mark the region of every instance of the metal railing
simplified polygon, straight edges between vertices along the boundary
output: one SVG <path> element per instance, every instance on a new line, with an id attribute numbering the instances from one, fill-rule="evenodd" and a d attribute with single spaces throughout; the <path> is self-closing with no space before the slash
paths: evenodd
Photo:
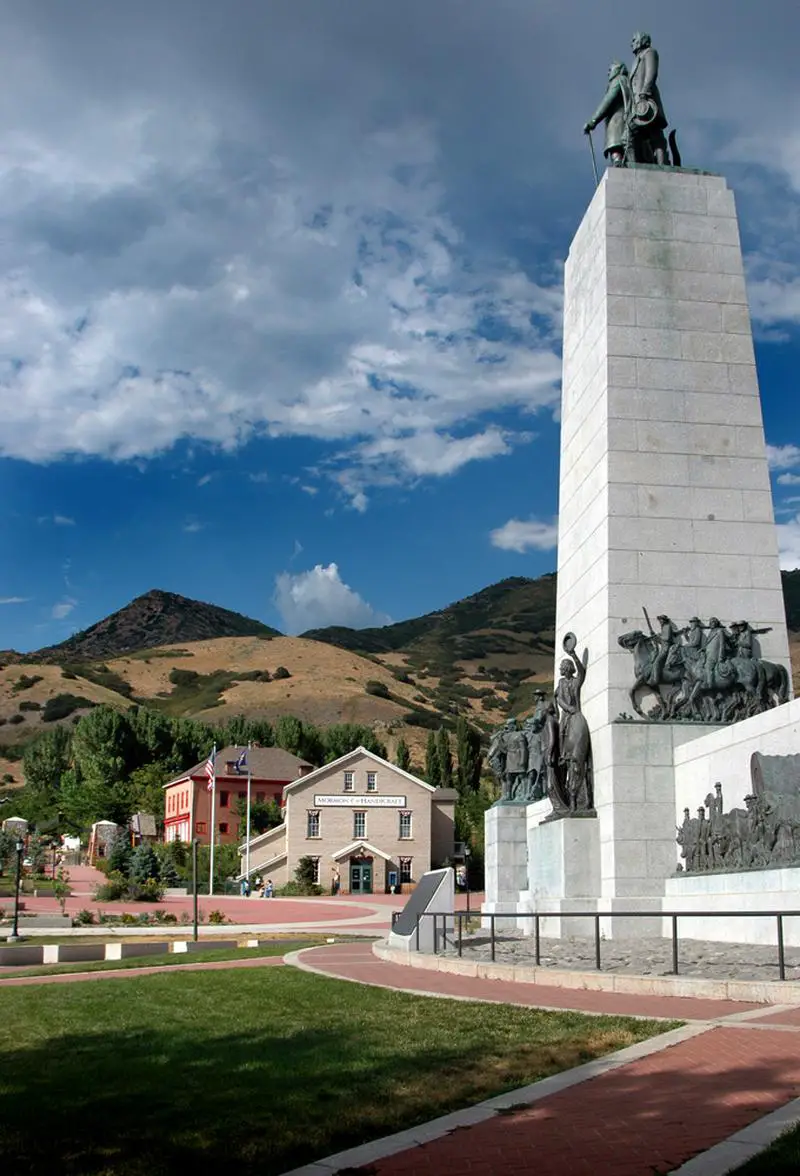
<path id="1" fill-rule="evenodd" d="M 672 975 L 679 975 L 679 946 L 678 919 L 716 918 L 732 919 L 741 918 L 775 919 L 779 977 L 782 982 L 786 980 L 786 962 L 784 924 L 786 918 L 800 918 L 800 910 L 780 911 L 692 911 L 676 912 L 672 911 L 652 912 L 616 910 L 612 912 L 581 911 L 559 912 L 528 912 L 480 915 L 482 922 L 489 921 L 490 960 L 495 963 L 497 939 L 496 920 L 515 921 L 526 919 L 533 919 L 533 942 L 535 965 L 541 967 L 542 944 L 541 921 L 545 919 L 589 919 L 593 920 L 595 969 L 602 970 L 601 947 L 603 940 L 601 923 L 604 919 L 634 918 L 671 919 Z M 433 919 L 433 954 L 439 954 L 440 937 L 446 949 L 450 944 L 457 948 L 458 957 L 462 958 L 464 920 L 477 917 L 462 911 L 444 913 L 420 912 L 417 916 L 414 934 L 416 950 L 420 952 L 420 928 L 422 919 Z M 455 937 L 448 941 L 447 920 L 455 921 L 457 927 Z M 546 937 L 556 940 L 561 937 Z M 396 921 L 393 914 L 392 926 Z"/>

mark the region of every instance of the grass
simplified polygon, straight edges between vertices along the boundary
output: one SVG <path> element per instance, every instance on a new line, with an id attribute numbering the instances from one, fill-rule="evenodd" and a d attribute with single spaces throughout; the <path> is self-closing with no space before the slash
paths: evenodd
<path id="1" fill-rule="evenodd" d="M 122 982 L 6 988 L 0 1037 L 0 1168 L 33 1176 L 163 1176 L 190 1171 L 195 1176 L 272 1176 L 330 1153 L 390 1133 L 589 1060 L 673 1027 L 668 1024 L 427 998 L 363 987 L 282 967 L 135 977 Z M 30 1130 L 34 1119 L 47 1130 Z"/>
<path id="2" fill-rule="evenodd" d="M 800 1125 L 779 1136 L 772 1145 L 739 1168 L 731 1172 L 731 1176 L 796 1176 L 800 1169 Z"/>
<path id="3" fill-rule="evenodd" d="M 0 971 L 0 979 L 102 971 L 160 966 L 179 966 L 191 963 L 223 961 L 253 958 L 270 957 L 312 946 L 320 941 L 306 941 L 302 942 L 265 944 L 257 948 L 207 949 L 189 953 L 170 953 L 132 957 L 119 960 L 94 961 L 79 963 L 62 963 L 24 968 L 16 967 L 11 971 Z"/>

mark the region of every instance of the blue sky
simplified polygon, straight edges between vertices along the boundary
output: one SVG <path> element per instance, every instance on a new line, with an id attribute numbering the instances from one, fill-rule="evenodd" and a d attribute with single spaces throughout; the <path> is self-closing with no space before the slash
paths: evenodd
<path id="1" fill-rule="evenodd" d="M 662 93 L 687 165 L 725 173 L 737 193 L 784 567 L 800 566 L 800 457 L 796 377 L 800 355 L 800 91 L 795 60 L 800 14 L 790 0 L 729 0 L 721 23 L 718 2 L 676 0 L 667 8 L 617 0 L 612 9 L 583 0 L 406 0 L 402 3 L 316 0 L 144 0 L 129 6 L 90 0 L 0 0 L 4 34 L 0 50 L 0 404 L 0 648 L 32 649 L 63 639 L 155 586 L 236 609 L 293 633 L 314 625 L 383 623 L 431 611 L 508 575 L 539 575 L 555 567 L 562 260 L 593 190 L 583 126 L 602 96 L 609 60 L 629 56 L 630 35 L 643 21 L 661 54 Z"/>

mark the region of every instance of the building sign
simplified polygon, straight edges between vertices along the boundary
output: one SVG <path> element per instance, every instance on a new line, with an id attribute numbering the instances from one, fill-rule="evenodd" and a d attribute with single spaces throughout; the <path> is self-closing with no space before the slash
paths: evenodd
<path id="1" fill-rule="evenodd" d="M 406 796 L 379 795 L 373 794 L 360 795 L 346 794 L 335 794 L 333 795 L 314 795 L 314 807 L 344 807 L 359 808 L 374 807 L 406 809 Z"/>

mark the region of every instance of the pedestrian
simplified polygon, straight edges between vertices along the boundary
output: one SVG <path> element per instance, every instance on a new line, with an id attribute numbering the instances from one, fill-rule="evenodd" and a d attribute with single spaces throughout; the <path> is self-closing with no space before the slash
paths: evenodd
<path id="1" fill-rule="evenodd" d="M 273 884 L 271 879 L 268 879 L 265 888 L 265 897 L 269 898 L 273 898 Z"/>

